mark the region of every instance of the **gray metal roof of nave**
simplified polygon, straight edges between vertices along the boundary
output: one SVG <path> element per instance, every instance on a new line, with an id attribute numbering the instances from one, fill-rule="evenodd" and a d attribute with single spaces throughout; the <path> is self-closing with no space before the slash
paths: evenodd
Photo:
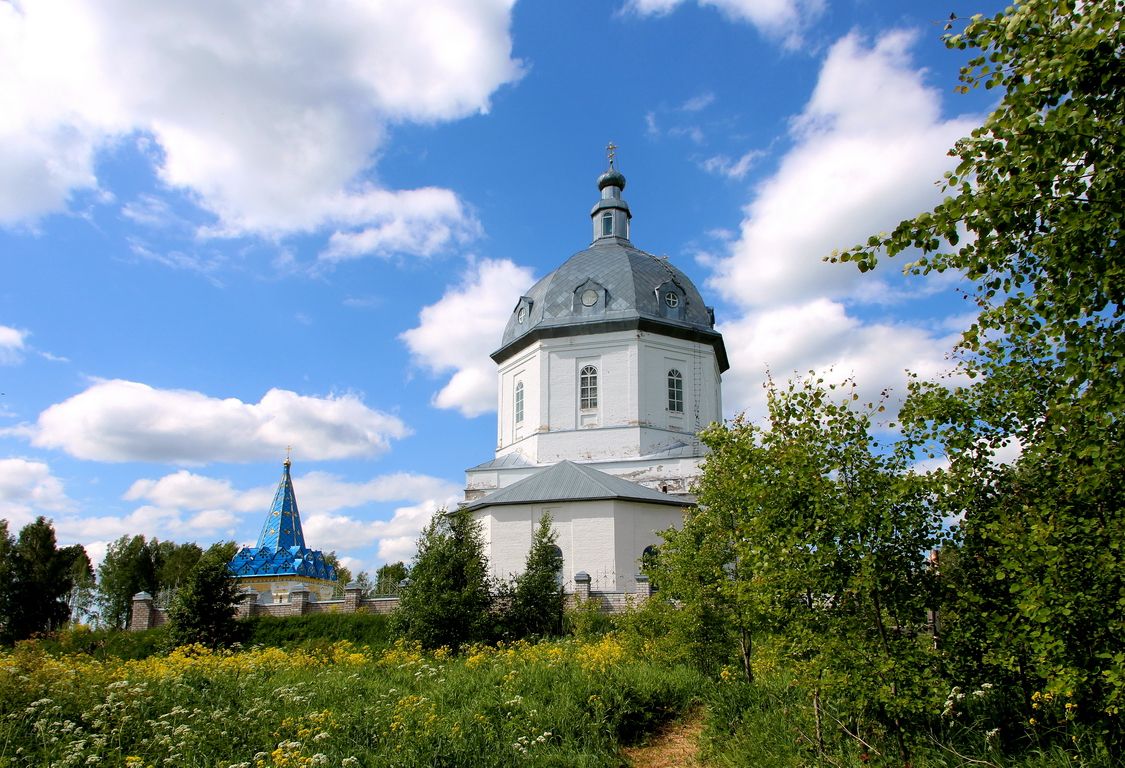
<path id="1" fill-rule="evenodd" d="M 665 494 L 586 466 L 563 460 L 549 468 L 465 505 L 465 509 L 472 511 L 491 506 L 569 501 L 588 501 L 610 499 L 638 501 L 684 507 L 695 506 L 695 502 L 682 497 Z"/>
<path id="2" fill-rule="evenodd" d="M 628 238 L 627 229 L 597 236 L 589 248 L 575 254 L 559 267 L 535 284 L 516 304 L 505 328 L 500 347 L 491 357 L 499 363 L 538 339 L 637 329 L 705 343 L 714 348 L 721 372 L 729 368 L 723 337 L 714 328 L 714 313 L 691 280 L 664 257 L 658 257 L 634 247 Z M 612 167 L 598 179 L 603 196 L 591 213 L 597 228 L 597 216 L 608 216 L 606 210 L 616 210 L 631 218 L 627 203 L 619 196 L 625 185 L 625 178 Z"/>

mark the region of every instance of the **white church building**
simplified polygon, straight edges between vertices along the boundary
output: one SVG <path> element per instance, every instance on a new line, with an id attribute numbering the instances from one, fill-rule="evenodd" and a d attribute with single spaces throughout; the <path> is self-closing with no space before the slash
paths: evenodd
<path id="1" fill-rule="evenodd" d="M 563 558 L 563 589 L 572 593 L 578 584 L 599 592 L 633 593 L 643 552 L 661 542 L 658 531 L 681 525 L 683 508 L 694 505 L 690 484 L 699 474 L 705 450 L 696 433 L 721 418 L 721 374 L 729 368 L 722 336 L 714 328 L 714 313 L 688 277 L 666 259 L 635 248 L 630 239 L 630 208 L 622 196 L 626 178 L 615 169 L 612 154 L 609 168 L 597 181 L 600 197 L 591 212 L 594 241 L 518 297 L 493 359 L 499 368 L 497 439 L 494 458 L 466 471 L 465 507 L 480 521 L 493 574 L 504 579 L 522 570 L 536 523 L 544 511 L 551 516 Z"/>

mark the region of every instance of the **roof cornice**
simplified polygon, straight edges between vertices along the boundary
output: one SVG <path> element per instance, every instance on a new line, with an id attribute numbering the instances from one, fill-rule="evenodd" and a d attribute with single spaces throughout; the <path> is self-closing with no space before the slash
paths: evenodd
<path id="1" fill-rule="evenodd" d="M 634 317 L 622 319 L 600 320 L 588 322 L 569 322 L 557 325 L 539 324 L 491 354 L 491 358 L 499 365 L 535 342 L 545 339 L 563 338 L 634 330 L 648 332 L 709 345 L 714 349 L 720 373 L 725 372 L 730 367 L 722 335 L 717 331 L 700 328 L 694 325 L 683 325 L 648 317 Z"/>

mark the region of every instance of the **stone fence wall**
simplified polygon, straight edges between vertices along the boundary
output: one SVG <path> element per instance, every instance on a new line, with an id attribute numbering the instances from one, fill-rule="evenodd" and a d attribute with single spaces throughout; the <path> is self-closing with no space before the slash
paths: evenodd
<path id="1" fill-rule="evenodd" d="M 237 606 L 237 618 L 242 619 L 257 616 L 273 616 L 284 617 L 320 613 L 390 613 L 398 606 L 399 598 L 395 596 L 387 597 L 363 598 L 358 584 L 352 582 L 347 585 L 343 599 L 320 601 L 310 599 L 310 592 L 306 589 L 293 589 L 286 595 L 275 595 L 272 603 L 258 602 L 259 593 L 246 589 L 240 594 Z M 566 597 L 569 606 L 576 601 L 597 600 L 604 613 L 620 613 L 629 605 L 638 603 L 651 596 L 651 587 L 646 576 L 638 575 L 636 593 L 599 592 L 590 590 L 591 577 L 581 572 L 575 576 L 576 592 Z M 160 626 L 167 622 L 166 610 L 155 606 L 153 597 L 144 591 L 133 596 L 130 631 L 139 631 Z"/>

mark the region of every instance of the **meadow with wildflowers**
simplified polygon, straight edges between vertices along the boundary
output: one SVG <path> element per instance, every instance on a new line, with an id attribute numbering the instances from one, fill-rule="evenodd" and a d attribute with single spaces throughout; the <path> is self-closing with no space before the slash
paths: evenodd
<path id="1" fill-rule="evenodd" d="M 0 653 L 0 766 L 72 766 L 294 768 L 309 766 L 619 766 L 619 748 L 690 706 L 705 683 L 698 673 L 629 656 L 613 635 L 586 642 L 574 640 L 471 646 L 454 656 L 442 648 L 430 654 L 402 641 L 378 651 L 342 641 L 310 649 L 255 648 L 221 652 L 193 645 L 141 660 L 99 659 L 84 654 L 50 655 L 31 642 Z"/>

